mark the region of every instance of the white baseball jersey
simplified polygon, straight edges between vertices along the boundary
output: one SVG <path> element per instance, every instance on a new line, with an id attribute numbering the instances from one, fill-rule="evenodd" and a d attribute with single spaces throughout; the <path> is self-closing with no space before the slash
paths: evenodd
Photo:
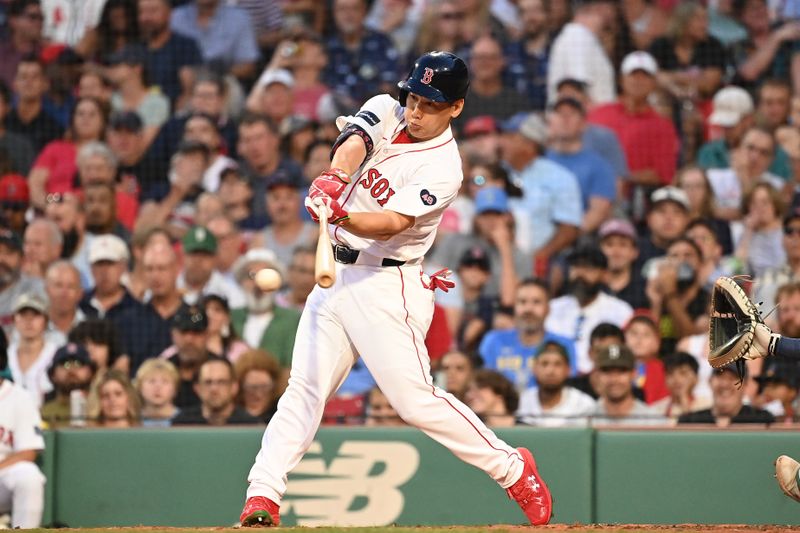
<path id="1" fill-rule="evenodd" d="M 0 462 L 13 453 L 25 450 L 44 450 L 44 442 L 41 431 L 41 419 L 34 400 L 29 392 L 7 380 L 3 380 L 0 384 Z"/>
<path id="2" fill-rule="evenodd" d="M 373 141 L 373 152 L 353 176 L 353 180 L 341 197 L 343 207 L 350 212 L 378 212 L 389 210 L 417 218 L 414 226 L 384 241 L 359 237 L 340 227 L 332 227 L 331 232 L 332 240 L 377 257 L 408 261 L 423 257 L 433 243 L 436 230 L 446 207 L 455 199 L 460 188 L 463 175 L 460 155 L 450 127 L 435 138 L 427 141 L 414 143 L 392 143 L 406 125 L 402 108 L 397 100 L 388 95 L 379 95 L 368 100 L 356 115 L 337 118 L 337 125 L 341 130 L 349 123 L 357 125 L 365 130 Z"/>

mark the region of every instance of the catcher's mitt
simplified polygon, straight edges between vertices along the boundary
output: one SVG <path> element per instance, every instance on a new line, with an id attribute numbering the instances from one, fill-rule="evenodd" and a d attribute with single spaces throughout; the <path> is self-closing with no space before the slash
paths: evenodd
<path id="1" fill-rule="evenodd" d="M 759 310 L 735 280 L 729 277 L 719 277 L 714 285 L 711 297 L 711 316 L 709 336 L 709 364 L 715 369 L 735 362 L 741 379 L 744 373 L 744 360 L 754 359 L 771 355 L 776 341 L 780 336 L 771 332 L 764 322 Z"/>

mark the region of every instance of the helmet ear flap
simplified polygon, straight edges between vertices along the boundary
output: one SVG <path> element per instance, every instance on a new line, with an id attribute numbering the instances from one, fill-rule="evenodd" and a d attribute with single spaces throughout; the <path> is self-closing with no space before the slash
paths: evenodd
<path id="1" fill-rule="evenodd" d="M 399 102 L 402 107 L 406 107 L 406 102 L 408 94 L 408 91 L 404 89 L 399 90 L 398 100 Z"/>

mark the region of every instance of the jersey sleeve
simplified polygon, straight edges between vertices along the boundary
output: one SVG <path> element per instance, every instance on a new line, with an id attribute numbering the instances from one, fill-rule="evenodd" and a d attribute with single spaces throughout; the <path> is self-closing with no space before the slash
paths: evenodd
<path id="1" fill-rule="evenodd" d="M 15 395 L 15 408 L 17 412 L 15 419 L 13 450 L 16 452 L 27 450 L 43 450 L 45 446 L 41 426 L 42 424 L 40 416 L 32 397 L 23 390 L 20 394 Z"/>
<path id="2" fill-rule="evenodd" d="M 378 143 L 385 133 L 389 123 L 394 127 L 395 121 L 390 120 L 402 111 L 398 101 L 387 94 L 375 96 L 366 101 L 360 109 L 355 115 L 345 116 L 341 116 L 336 119 L 336 124 L 339 130 L 343 130 L 347 124 L 353 124 L 364 130 L 370 137 L 375 145 Z"/>
<path id="3" fill-rule="evenodd" d="M 406 215 L 417 217 L 423 216 L 438 211 L 443 211 L 456 197 L 461 185 L 461 172 L 459 167 L 458 175 L 454 175 L 452 170 L 448 171 L 441 171 L 432 167 L 424 167 L 412 182 L 399 189 L 395 194 L 390 197 L 384 208 L 393 211 Z M 451 175 L 446 176 L 445 172 Z M 436 172 L 440 176 L 435 176 Z"/>

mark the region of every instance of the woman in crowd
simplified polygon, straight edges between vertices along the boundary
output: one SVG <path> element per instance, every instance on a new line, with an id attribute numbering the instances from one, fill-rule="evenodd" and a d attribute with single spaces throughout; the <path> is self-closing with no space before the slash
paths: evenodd
<path id="1" fill-rule="evenodd" d="M 676 185 L 685 192 L 689 203 L 689 214 L 691 219 L 705 219 L 711 224 L 722 248 L 723 254 L 727 255 L 732 253 L 733 249 L 730 227 L 728 221 L 716 217 L 714 193 L 704 169 L 691 165 L 678 170 L 675 181 Z"/>
<path id="2" fill-rule="evenodd" d="M 782 225 L 783 205 L 780 194 L 772 185 L 763 182 L 758 184 L 745 196 L 742 207 L 744 215 L 742 222 L 737 224 L 741 229 L 738 236 L 735 254 L 736 258 L 748 265 L 748 270 L 756 277 L 761 276 L 767 269 L 776 268 L 786 263 L 786 255 L 783 246 L 783 229 Z"/>
<path id="3" fill-rule="evenodd" d="M 95 421 L 96 427 L 115 428 L 127 428 L 139 425 L 140 421 L 140 407 L 138 395 L 125 374 L 117 370 L 108 370 L 95 384 L 90 392 L 89 407 L 89 418 Z"/>
<path id="4" fill-rule="evenodd" d="M 113 368 L 126 373 L 129 367 L 129 358 L 123 354 L 114 325 L 110 321 L 99 319 L 86 319 L 75 326 L 68 335 L 68 341 L 84 346 L 87 350 L 91 359 L 96 365 L 97 369 L 96 376 L 100 377 L 108 370 Z"/>
<path id="5" fill-rule="evenodd" d="M 474 379 L 466 396 L 467 405 L 490 427 L 510 427 L 515 425 L 515 413 L 519 405 L 519 395 L 513 384 L 500 373 L 492 370 L 481 369 L 474 372 Z"/>
<path id="6" fill-rule="evenodd" d="M 107 121 L 107 109 L 100 101 L 90 97 L 82 97 L 77 100 L 70 120 L 70 124 L 63 139 L 53 141 L 47 144 L 37 158 L 29 175 L 30 201 L 33 207 L 44 209 L 48 193 L 62 193 L 72 190 L 75 176 L 77 172 L 77 154 L 80 147 L 86 143 L 103 139 Z"/>
<path id="7" fill-rule="evenodd" d="M 172 363 L 163 359 L 153 358 L 147 360 L 142 364 L 137 372 L 135 380 L 135 387 L 141 399 L 141 424 L 146 427 L 169 427 L 173 418 L 178 414 L 179 410 L 174 403 L 180 380 L 177 371 Z"/>
<path id="8" fill-rule="evenodd" d="M 237 403 L 251 415 L 267 424 L 276 411 L 278 398 L 285 388 L 285 380 L 277 361 L 266 352 L 262 350 L 250 350 L 241 355 L 235 364 L 235 371 L 239 385 Z"/>
<path id="9" fill-rule="evenodd" d="M 207 331 L 208 335 L 206 345 L 209 352 L 228 358 L 234 364 L 243 353 L 247 352 L 249 348 L 244 342 L 239 339 L 231 326 L 230 311 L 227 299 L 223 296 L 215 294 L 210 294 L 204 297 L 203 306 L 207 314 L 209 326 Z"/>

